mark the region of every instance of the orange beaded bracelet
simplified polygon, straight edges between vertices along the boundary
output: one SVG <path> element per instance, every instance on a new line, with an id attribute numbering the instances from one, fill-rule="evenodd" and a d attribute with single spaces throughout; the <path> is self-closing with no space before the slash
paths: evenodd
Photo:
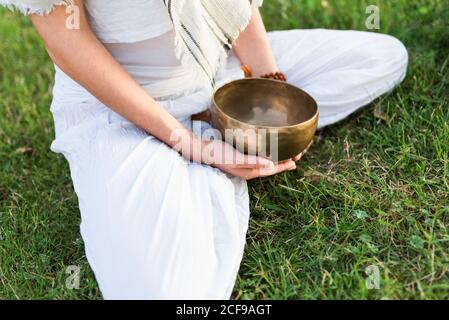
<path id="1" fill-rule="evenodd" d="M 284 81 L 285 83 L 286 79 L 285 74 L 281 72 L 277 72 L 273 73 L 269 73 L 265 75 L 261 76 L 261 78 L 272 79 L 282 81 Z"/>
<path id="2" fill-rule="evenodd" d="M 248 77 L 252 77 L 252 71 L 250 67 L 246 64 L 243 64 L 241 67 L 242 71 L 243 70 L 245 77 L 250 78 Z"/>
<path id="3" fill-rule="evenodd" d="M 279 71 L 277 72 L 272 73 L 268 73 L 262 76 L 259 78 L 272 79 L 280 81 L 286 81 L 286 77 L 285 74 Z M 245 77 L 253 77 L 252 71 L 251 69 L 247 64 L 243 64 L 241 67 L 245 75 Z"/>

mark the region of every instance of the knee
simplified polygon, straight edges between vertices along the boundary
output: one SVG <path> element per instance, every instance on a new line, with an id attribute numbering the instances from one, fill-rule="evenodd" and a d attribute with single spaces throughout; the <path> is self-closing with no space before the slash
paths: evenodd
<path id="1" fill-rule="evenodd" d="M 404 63 L 408 63 L 408 52 L 405 46 L 400 40 L 393 36 L 389 35 L 383 35 L 383 41 L 386 49 L 391 52 L 392 55 Z"/>
<path id="2" fill-rule="evenodd" d="M 377 38 L 379 51 L 378 57 L 381 59 L 380 63 L 385 67 L 387 71 L 393 72 L 395 74 L 398 81 L 402 81 L 407 71 L 409 57 L 408 52 L 404 44 L 398 39 L 390 35 L 379 34 L 378 40 Z"/>

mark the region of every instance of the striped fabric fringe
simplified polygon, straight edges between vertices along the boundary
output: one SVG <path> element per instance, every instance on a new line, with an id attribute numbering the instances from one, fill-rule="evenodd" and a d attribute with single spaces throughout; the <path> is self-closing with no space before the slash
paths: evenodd
<path id="1" fill-rule="evenodd" d="M 163 0 L 168 10 L 169 15 L 174 26 L 176 55 L 182 65 L 191 71 L 195 81 L 198 81 L 206 86 L 215 87 L 215 75 L 225 62 L 229 52 L 232 48 L 234 40 L 238 37 L 239 33 L 245 29 L 251 18 L 252 10 L 251 6 L 260 6 L 263 0 Z"/>

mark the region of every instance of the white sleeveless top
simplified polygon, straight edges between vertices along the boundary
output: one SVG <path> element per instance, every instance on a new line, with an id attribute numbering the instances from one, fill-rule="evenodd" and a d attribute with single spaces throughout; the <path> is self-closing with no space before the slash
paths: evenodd
<path id="1" fill-rule="evenodd" d="M 130 1 L 122 0 L 84 0 L 84 4 L 89 22 L 93 30 L 102 43 L 125 43 L 136 42 L 159 36 L 171 30 L 173 27 L 166 7 L 162 0 L 134 0 Z M 71 4 L 74 0 L 0 0 L 0 5 L 2 5 L 20 10 L 24 14 L 29 14 L 33 13 L 42 14 L 48 14 L 57 5 Z M 253 0 L 253 5 L 261 6 L 264 0 Z"/>
<path id="2" fill-rule="evenodd" d="M 167 10 L 162 0 L 134 0 L 130 1 L 118 0 L 85 0 L 84 4 L 86 9 L 88 19 L 91 27 L 99 39 L 104 43 L 128 43 L 141 41 L 159 36 L 171 30 L 173 26 L 168 14 Z"/>
<path id="3" fill-rule="evenodd" d="M 173 26 L 163 0 L 84 0 L 87 18 L 93 31 L 109 52 L 148 93 L 154 98 L 161 101 L 165 100 L 164 107 L 174 97 L 184 96 L 194 93 L 212 95 L 199 83 L 194 83 L 191 75 L 176 57 Z M 83 119 L 78 119 L 82 114 L 79 110 L 83 108 L 90 113 L 96 113 L 94 106 L 102 105 L 99 101 L 80 85 L 67 76 L 62 70 L 55 66 L 55 84 L 53 90 L 53 100 L 51 108 L 54 115 L 57 133 L 63 132 Z M 47 14 L 57 5 L 61 5 L 71 2 L 71 0 L 0 0 L 0 4 L 20 10 L 24 14 Z M 171 114 L 183 113 L 177 110 L 169 110 Z"/>
<path id="4" fill-rule="evenodd" d="M 85 0 L 84 4 L 87 18 L 90 26 L 97 37 L 105 46 L 111 54 L 146 91 L 156 99 L 186 91 L 193 92 L 199 84 L 192 83 L 191 77 L 175 56 L 175 43 L 173 27 L 167 9 L 162 0 L 134 0 L 130 1 L 118 0 Z M 24 14 L 36 13 L 41 14 L 48 14 L 55 6 L 70 2 L 70 0 L 0 0 L 0 4 L 19 9 Z M 73 99 L 78 98 L 84 101 L 89 93 L 75 82 L 65 75 L 63 71 L 56 67 L 55 86 L 53 92 L 58 97 L 69 96 Z"/>
<path id="5" fill-rule="evenodd" d="M 127 43 L 140 41 L 158 36 L 171 30 L 172 24 L 165 6 L 162 0 L 134 0 L 130 1 L 122 0 L 84 0 L 84 5 L 86 9 L 87 17 L 93 30 L 99 39 L 104 43 L 111 43 L 118 42 Z M 0 4 L 18 10 L 27 15 L 34 13 L 42 15 L 50 13 L 56 5 L 61 5 L 73 3 L 73 0 L 0 0 Z"/>

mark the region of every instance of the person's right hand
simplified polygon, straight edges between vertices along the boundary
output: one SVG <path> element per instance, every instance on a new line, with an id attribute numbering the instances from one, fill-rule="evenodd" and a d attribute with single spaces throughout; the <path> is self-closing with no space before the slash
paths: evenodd
<path id="1" fill-rule="evenodd" d="M 301 158 L 301 154 L 291 159 L 276 164 L 269 160 L 259 156 L 247 155 L 243 154 L 227 143 L 220 140 L 214 140 L 212 141 L 207 141 L 202 143 L 203 147 L 202 162 L 210 165 L 232 175 L 248 180 L 260 177 L 265 177 L 277 174 L 286 171 L 296 170 L 296 162 Z"/>

